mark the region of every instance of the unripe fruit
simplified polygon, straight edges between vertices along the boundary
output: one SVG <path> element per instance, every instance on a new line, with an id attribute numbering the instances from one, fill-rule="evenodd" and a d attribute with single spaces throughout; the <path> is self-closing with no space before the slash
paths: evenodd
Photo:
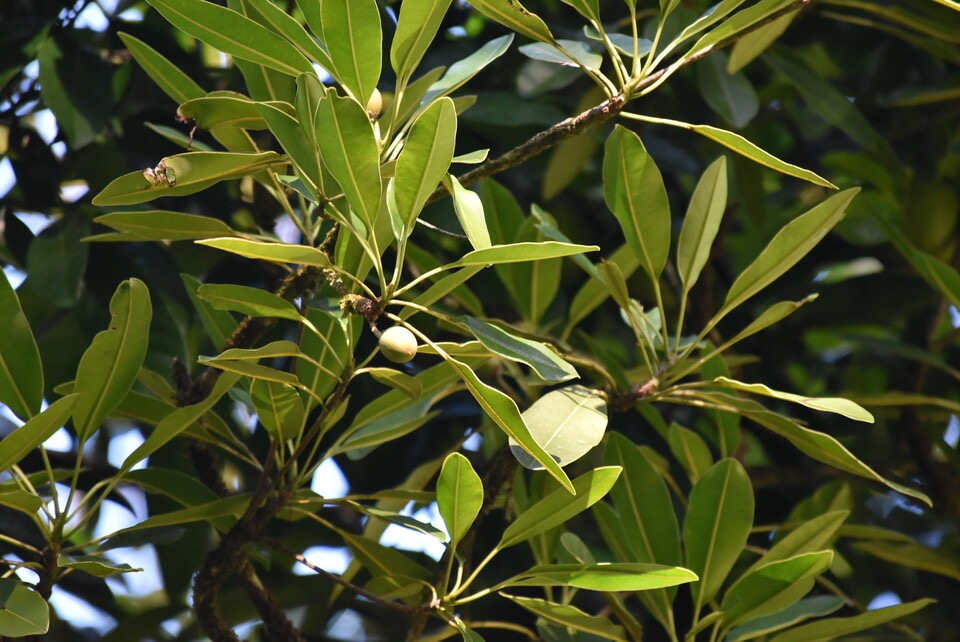
<path id="1" fill-rule="evenodd" d="M 413 359 L 417 351 L 417 341 L 415 336 L 407 329 L 401 326 L 393 326 L 381 333 L 379 340 L 379 346 L 382 354 L 389 360 L 395 363 L 406 363 Z"/>
<path id="2" fill-rule="evenodd" d="M 380 91 L 375 88 L 367 104 L 366 109 L 368 114 L 373 121 L 378 119 L 383 108 L 383 97 Z"/>

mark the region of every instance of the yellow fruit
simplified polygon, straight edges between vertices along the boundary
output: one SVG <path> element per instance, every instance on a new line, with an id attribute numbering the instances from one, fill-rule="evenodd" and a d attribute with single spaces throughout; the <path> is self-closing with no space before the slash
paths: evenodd
<path id="1" fill-rule="evenodd" d="M 382 354 L 389 360 L 395 363 L 406 363 L 413 359 L 417 351 L 417 342 L 416 338 L 411 331 L 401 326 L 393 326 L 382 332 L 379 341 L 379 346 Z"/>

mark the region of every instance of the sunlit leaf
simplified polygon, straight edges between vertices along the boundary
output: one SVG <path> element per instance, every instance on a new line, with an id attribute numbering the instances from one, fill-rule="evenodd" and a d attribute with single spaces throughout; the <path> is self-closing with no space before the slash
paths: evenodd
<path id="1" fill-rule="evenodd" d="M 717 234 L 727 202 L 727 174 L 725 157 L 721 156 L 705 170 L 692 195 L 679 237 L 677 253 L 677 267 L 685 296 L 697 281 L 709 257 L 712 246 Z"/>
<path id="2" fill-rule="evenodd" d="M 659 171 L 637 135 L 618 124 L 606 142 L 603 166 L 604 197 L 608 206 L 618 219 L 626 240 L 650 278 L 656 281 L 665 265 L 670 245 L 670 211 L 665 188 Z"/>
<path id="3" fill-rule="evenodd" d="M 408 78 L 412 76 L 438 31 L 452 0 L 407 0 L 400 5 L 400 11 L 390 53 L 391 64 L 398 78 Z"/>
<path id="4" fill-rule="evenodd" d="M 544 381 L 556 383 L 578 378 L 577 370 L 544 343 L 524 338 L 508 331 L 501 327 L 469 316 L 462 316 L 458 320 L 466 325 L 469 329 L 488 350 L 505 358 L 526 364 Z"/>
<path id="5" fill-rule="evenodd" d="M 37 591 L 29 589 L 20 580 L 9 578 L 0 578 L 0 635 L 12 638 L 47 634 L 50 618 L 48 604 Z"/>
<path id="6" fill-rule="evenodd" d="M 536 566 L 508 580 L 497 585 L 496 590 L 512 586 L 571 586 L 584 589 L 600 591 L 642 591 L 673 586 L 693 582 L 698 579 L 695 573 L 685 568 L 651 564 L 629 563 L 599 563 L 595 564 L 561 564 Z"/>
<path id="7" fill-rule="evenodd" d="M 536 598 L 515 596 L 502 593 L 501 594 L 539 617 L 552 622 L 597 636 L 601 639 L 623 642 L 629 641 L 622 627 L 613 624 L 607 616 L 592 616 L 571 605 L 561 604 Z"/>
<path id="8" fill-rule="evenodd" d="M 120 231 L 131 233 L 144 240 L 170 241 L 203 239 L 215 237 L 228 237 L 236 234 L 227 224 L 217 218 L 162 210 L 151 210 L 147 211 L 113 212 L 96 217 L 93 221 Z"/>
<path id="9" fill-rule="evenodd" d="M 549 29 L 540 17 L 530 12 L 517 0 L 476 0 L 470 4 L 484 15 L 518 33 L 534 40 L 545 42 L 553 42 L 554 38 Z"/>
<path id="10" fill-rule="evenodd" d="M 607 407 L 605 399 L 599 392 L 579 385 L 574 385 L 551 391 L 539 399 L 521 415 L 534 438 L 561 466 L 565 466 L 582 457 L 602 440 L 607 424 Z M 537 470 L 543 468 L 515 443 L 511 443 L 511 449 L 522 465 Z"/>
<path id="11" fill-rule="evenodd" d="M 246 315 L 273 318 L 278 318 L 299 321 L 301 317 L 296 307 L 290 302 L 272 293 L 262 289 L 245 286 L 225 284 L 204 284 L 199 287 L 197 292 L 198 296 L 218 309 L 239 312 Z"/>
<path id="12" fill-rule="evenodd" d="M 870 611 L 850 617 L 830 618 L 795 627 L 770 639 L 770 642 L 808 642 L 815 640 L 824 642 L 870 629 L 894 620 L 910 615 L 935 602 L 931 599 L 922 599 L 915 601 Z"/>
<path id="13" fill-rule="evenodd" d="M 808 397 L 774 390 L 763 384 L 747 384 L 725 377 L 717 377 L 712 382 L 724 387 L 730 388 L 764 396 L 780 399 L 803 405 L 820 411 L 836 413 L 854 420 L 869 423 L 874 423 L 874 416 L 858 404 L 847 399 L 831 397 Z"/>
<path id="14" fill-rule="evenodd" d="M 469 529 L 479 513 L 483 500 L 483 486 L 482 481 L 466 458 L 458 453 L 453 453 L 445 459 L 437 484 L 436 494 L 439 511 L 448 531 L 451 549 L 455 549 L 457 545 Z"/>
<path id="15" fill-rule="evenodd" d="M 67 422 L 80 395 L 72 394 L 56 401 L 47 408 L 33 417 L 23 425 L 11 432 L 0 441 L 0 470 L 7 471 L 12 466 L 18 463 L 28 454 L 58 431 Z"/>
<path id="16" fill-rule="evenodd" d="M 362 105 L 366 105 L 379 81 L 382 61 L 382 35 L 379 10 L 376 0 L 324 0 L 321 7 L 324 40 L 334 67 L 332 71 L 337 78 Z"/>
<path id="17" fill-rule="evenodd" d="M 212 247 L 253 259 L 258 259 L 280 263 L 288 263 L 326 267 L 330 266 L 330 260 L 323 252 L 310 246 L 232 238 L 215 238 L 197 241 L 198 244 Z"/>

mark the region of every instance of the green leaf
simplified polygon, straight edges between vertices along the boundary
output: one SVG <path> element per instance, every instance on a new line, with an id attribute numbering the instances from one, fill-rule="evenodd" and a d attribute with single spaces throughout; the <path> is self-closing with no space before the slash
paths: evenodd
<path id="1" fill-rule="evenodd" d="M 420 105 L 430 105 L 436 98 L 449 95 L 462 86 L 488 65 L 506 52 L 513 40 L 513 34 L 508 34 L 485 43 L 482 47 L 467 57 L 451 65 L 440 79 L 430 85 L 421 101 Z"/>
<path id="2" fill-rule="evenodd" d="M 555 41 L 553 36 L 549 29 L 540 17 L 530 12 L 517 0 L 476 0 L 470 3 L 476 9 L 491 19 L 505 26 L 519 34 L 538 41 L 550 43 Z"/>
<path id="3" fill-rule="evenodd" d="M 733 412 L 741 413 L 765 428 L 788 440 L 803 453 L 818 461 L 822 462 L 849 473 L 879 482 L 896 491 L 930 505 L 930 498 L 923 493 L 886 479 L 855 457 L 849 450 L 833 437 L 824 433 L 803 427 L 783 416 L 768 410 L 756 402 L 717 393 L 704 395 L 709 399 L 729 408 Z"/>
<path id="4" fill-rule="evenodd" d="M 239 312 L 246 315 L 259 317 L 278 318 L 299 321 L 301 317 L 296 307 L 290 302 L 268 291 L 253 287 L 224 284 L 204 284 L 199 287 L 197 293 L 199 297 L 212 305 L 217 309 Z"/>
<path id="5" fill-rule="evenodd" d="M 412 76 L 439 30 L 442 21 L 451 3 L 451 0 L 407 0 L 400 5 L 400 12 L 390 54 L 391 64 L 398 79 L 407 79 Z"/>
<path id="6" fill-rule="evenodd" d="M 569 310 L 570 317 L 564 334 L 569 334 L 573 327 L 603 303 L 611 294 L 611 290 L 597 266 L 593 266 L 595 270 L 590 271 L 591 279 L 584 284 L 574 297 Z M 630 246 L 625 244 L 616 249 L 606 262 L 616 265 L 625 278 L 631 276 L 640 265 L 639 259 Z"/>
<path id="7" fill-rule="evenodd" d="M 492 245 L 486 223 L 481 199 L 477 194 L 463 187 L 455 176 L 451 174 L 446 177 L 445 182 L 453 197 L 455 212 L 460 224 L 474 249 L 478 250 L 492 247 Z"/>
<path id="8" fill-rule="evenodd" d="M 897 249 L 908 261 L 916 272 L 935 290 L 945 297 L 949 303 L 960 310 L 960 272 L 945 262 L 921 250 L 908 240 L 902 230 L 878 216 L 890 240 Z"/>
<path id="9" fill-rule="evenodd" d="M 609 465 L 620 465 L 624 470 L 610 494 L 620 519 L 611 523 L 609 535 L 626 547 L 618 553 L 618 558 L 633 562 L 675 565 L 682 563 L 680 531 L 672 499 L 663 478 L 638 448 L 622 434 L 614 432 L 609 435 L 603 461 Z M 669 628 L 673 620 L 673 601 L 675 592 L 670 590 L 657 590 L 641 595 L 641 599 L 656 619 Z"/>
<path id="10" fill-rule="evenodd" d="M 723 387 L 788 401 L 821 411 L 836 413 L 851 419 L 868 423 L 874 423 L 874 416 L 857 403 L 847 399 L 831 397 L 808 397 L 774 390 L 763 384 L 747 384 L 725 377 L 717 377 L 711 381 Z"/>
<path id="11" fill-rule="evenodd" d="M 786 77 L 791 87 L 796 88 L 812 111 L 827 122 L 841 130 L 854 141 L 866 149 L 880 153 L 887 145 L 886 141 L 857 108 L 855 103 L 820 75 L 789 59 L 770 53 L 764 59 L 773 69 Z"/>
<path id="12" fill-rule="evenodd" d="M 341 98 L 333 91 L 328 91 L 319 101 L 316 119 L 316 130 L 323 133 L 318 139 L 324 164 L 341 186 L 352 209 L 369 228 L 373 227 L 380 204 L 382 190 L 379 157 L 379 147 L 369 118 L 364 108 L 351 98 Z"/>
<path id="13" fill-rule="evenodd" d="M 600 22 L 599 9 L 599 5 L 598 0 L 561 0 L 565 3 L 575 8 L 583 17 L 596 22 Z M 680 0 L 671 0 L 675 4 Z"/>
<path id="14" fill-rule="evenodd" d="M 273 151 L 258 153 L 189 152 L 163 158 L 157 167 L 161 171 L 149 170 L 164 175 L 165 179 L 150 181 L 146 175 L 147 170 L 132 172 L 119 177 L 106 186 L 93 200 L 94 205 L 106 206 L 140 204 L 164 196 L 182 196 L 199 192 L 218 182 L 243 177 L 266 169 L 283 165 L 288 162 Z"/>
<path id="15" fill-rule="evenodd" d="M 601 392 L 578 385 L 574 385 L 548 392 L 522 413 L 523 419 L 533 437 L 542 448 L 563 467 L 582 457 L 602 440 L 607 424 L 607 404 Z M 511 442 L 511 449 L 522 465 L 530 469 L 539 470 L 541 466 L 516 444 Z"/>
<path id="16" fill-rule="evenodd" d="M 603 179 L 604 195 L 607 205 L 618 219 L 626 240 L 650 278 L 657 282 L 666 262 L 670 244 L 670 211 L 665 188 L 659 171 L 637 135 L 618 124 L 606 142 L 603 166 Z"/>
<path id="17" fill-rule="evenodd" d="M 852 617 L 842 618 L 830 618 L 793 628 L 786 632 L 771 638 L 769 642 L 824 642 L 862 631 L 868 630 L 894 620 L 910 615 L 935 602 L 933 599 L 923 599 L 866 612 Z"/>
<path id="18" fill-rule="evenodd" d="M 288 41 L 237 12 L 203 0 L 148 0 L 149 4 L 155 8 L 175 27 L 217 49 L 242 60 L 249 61 L 294 76 L 304 72 L 313 73 L 313 69 L 309 61 Z"/>
<path id="19" fill-rule="evenodd" d="M 126 564 L 117 564 L 103 557 L 91 555 L 75 556 L 70 556 L 61 554 L 58 558 L 58 568 L 68 568 L 84 572 L 95 577 L 103 578 L 131 572 L 142 572 L 143 568 L 134 568 Z"/>
<path id="20" fill-rule="evenodd" d="M 260 380 L 253 380 L 250 389 L 250 396 L 256 410 L 260 422 L 271 436 L 279 442 L 284 442 L 299 435 L 304 428 L 305 412 L 302 399 L 293 387 L 287 384 Z"/>
<path id="21" fill-rule="evenodd" d="M 474 250 L 466 254 L 459 260 L 444 266 L 445 269 L 478 265 L 478 266 L 535 261 L 574 255 L 599 250 L 599 246 L 591 245 L 582 245 L 549 241 L 541 242 L 525 242 L 502 245 L 494 245 L 488 248 Z"/>
<path id="22" fill-rule="evenodd" d="M 256 12 L 260 23 L 265 25 L 297 47 L 304 55 L 318 63 L 327 71 L 332 71 L 333 65 L 329 55 L 304 28 L 299 22 L 278 5 L 268 0 L 242 0 L 246 9 L 251 9 Z M 316 33 L 322 36 L 322 31 Z"/>
<path id="23" fill-rule="evenodd" d="M 750 123 L 759 111 L 759 99 L 753 86 L 744 74 L 728 72 L 726 68 L 727 54 L 718 50 L 697 65 L 697 75 L 701 95 L 712 110 L 734 129 L 742 129 Z"/>
<path id="24" fill-rule="evenodd" d="M 582 41 L 561 39 L 556 42 L 563 49 L 559 49 L 556 45 L 538 42 L 521 46 L 517 49 L 530 59 L 557 64 L 576 67 L 582 66 L 591 69 L 599 69 L 603 62 L 603 57 L 596 53 L 592 52 L 588 45 Z"/>
<path id="25" fill-rule="evenodd" d="M 802 306 L 815 300 L 818 295 L 812 294 L 799 301 L 794 302 L 790 301 L 782 301 L 772 305 L 746 327 L 722 345 L 725 349 L 762 330 L 775 324 L 792 314 Z"/>
<path id="26" fill-rule="evenodd" d="M 37 495 L 25 490 L 0 490 L 0 505 L 16 510 L 32 517 L 36 515 L 43 505 L 43 500 Z M 4 487 L 8 486 L 5 483 Z"/>
<path id="27" fill-rule="evenodd" d="M 149 293 L 145 284 L 137 279 L 130 279 L 119 284 L 110 302 L 111 321 L 108 329 L 98 333 L 82 356 L 77 371 L 75 390 L 80 396 L 74 408 L 74 425 L 80 438 L 84 440 L 92 434 L 106 417 L 123 399 L 135 381 L 147 351 L 152 310 Z"/>
<path id="28" fill-rule="evenodd" d="M 728 39 L 762 21 L 775 12 L 791 4 L 792 0 L 763 0 L 739 12 L 734 16 L 722 22 L 720 26 L 700 38 L 682 59 L 687 59 L 708 48 Z M 727 14 L 742 2 L 736 1 L 719 7 L 713 13 L 720 14 L 723 8 Z M 715 17 L 711 15 L 709 20 L 703 24 L 716 22 L 723 15 Z M 799 10 L 800 6 L 796 5 L 794 10 Z"/>
<path id="29" fill-rule="evenodd" d="M 432 575 L 428 570 L 397 550 L 384 546 L 369 538 L 342 532 L 341 536 L 354 554 L 368 571 L 375 577 L 384 576 L 404 576 L 429 581 Z"/>
<path id="30" fill-rule="evenodd" d="M 279 263 L 289 263 L 322 267 L 330 267 L 330 260 L 323 252 L 310 246 L 232 238 L 217 238 L 196 241 L 199 245 L 204 245 L 243 256 L 247 258 L 264 260 Z"/>
<path id="31" fill-rule="evenodd" d="M 115 212 L 99 216 L 93 221 L 119 231 L 133 234 L 143 240 L 166 241 L 205 239 L 215 237 L 227 237 L 237 235 L 226 223 L 216 218 L 162 210 Z"/>
<path id="32" fill-rule="evenodd" d="M 449 536 L 449 546 L 453 550 L 470 528 L 479 513 L 483 500 L 483 484 L 467 458 L 458 453 L 453 453 L 445 459 L 436 487 L 436 494 L 438 506 Z"/>
<path id="33" fill-rule="evenodd" d="M 255 105 L 259 115 L 266 121 L 270 129 L 292 161 L 299 175 L 307 185 L 314 200 L 322 193 L 323 182 L 320 161 L 315 142 L 306 131 L 313 129 L 313 120 L 298 122 L 296 113 L 291 113 L 270 103 L 259 103 Z"/>
<path id="34" fill-rule="evenodd" d="M 390 387 L 401 391 L 408 395 L 411 399 L 416 399 L 420 397 L 422 393 L 422 387 L 416 378 L 393 368 L 381 367 L 370 367 L 356 371 L 356 374 L 364 373 L 369 375 L 379 382 Z"/>
<path id="35" fill-rule="evenodd" d="M 691 586 L 695 603 L 698 608 L 713 599 L 743 550 L 753 524 L 754 508 L 753 490 L 747 473 L 737 460 L 725 459 L 716 464 L 700 479 L 691 492 L 683 529 L 687 566 L 701 577 L 701 581 Z"/>
<path id="36" fill-rule="evenodd" d="M 175 65 L 144 42 L 129 34 L 120 32 L 119 36 L 130 53 L 155 84 L 179 105 L 191 99 L 201 98 L 206 95 L 206 91 Z"/>
<path id="37" fill-rule="evenodd" d="M 49 628 L 49 607 L 47 603 L 39 593 L 26 587 L 21 581 L 8 578 L 0 578 L 0 635 L 12 638 L 46 634 Z"/>
<path id="38" fill-rule="evenodd" d="M 43 369 L 36 341 L 27 319 L 22 310 L 18 296 L 4 273 L 0 278 L 0 326 L 3 330 L 0 334 L 0 403 L 5 405 L 22 420 L 26 421 L 40 412 L 43 399 L 44 379 Z"/>
<path id="39" fill-rule="evenodd" d="M 805 598 L 781 611 L 770 615 L 750 620 L 730 631 L 726 639 L 730 642 L 742 642 L 786 628 L 808 619 L 827 615 L 836 611 L 844 606 L 844 599 L 833 596 L 817 596 L 809 598 Z"/>
<path id="40" fill-rule="evenodd" d="M 232 126 L 255 130 L 267 129 L 267 125 L 257 108 L 257 103 L 246 96 L 238 93 L 226 92 L 213 92 L 203 97 L 183 102 L 178 109 L 178 116 L 192 120 L 200 129 L 209 129 L 219 126 Z M 276 103 L 277 107 L 286 103 Z"/>
<path id="41" fill-rule="evenodd" d="M 80 395 L 72 394 L 56 401 L 46 409 L 34 416 L 22 426 L 10 433 L 0 441 L 0 471 L 6 471 L 18 463 L 27 455 L 57 432 L 66 423 L 72 412 Z"/>
<path id="42" fill-rule="evenodd" d="M 416 118 L 397 161 L 395 173 L 395 196 L 398 213 L 408 235 L 428 198 L 435 190 L 446 174 L 453 156 L 457 129 L 456 110 L 452 100 L 444 98 L 433 103 Z"/>
<path id="43" fill-rule="evenodd" d="M 642 591 L 673 586 L 696 581 L 697 575 L 688 569 L 651 564 L 629 563 L 598 563 L 594 564 L 561 564 L 536 566 L 496 586 L 493 591 L 512 586 L 567 586 L 598 591 Z"/>
<path id="44" fill-rule="evenodd" d="M 713 456 L 708 445 L 698 433 L 673 423 L 670 427 L 668 435 L 668 440 L 671 451 L 686 472 L 692 484 L 696 484 L 703 475 L 714 463 Z"/>
<path id="45" fill-rule="evenodd" d="M 490 351 L 504 358 L 528 365 L 545 382 L 557 383 L 580 377 L 576 369 L 561 357 L 545 343 L 520 337 L 500 327 L 470 316 L 461 316 L 456 320 L 467 326 L 471 333 Z"/>
<path id="46" fill-rule="evenodd" d="M 194 523 L 199 522 L 209 522 L 214 525 L 218 523 L 232 525 L 245 513 L 253 497 L 251 493 L 244 493 L 181 509 L 156 515 L 133 526 L 114 532 L 111 537 L 115 537 L 137 531 L 155 529 L 160 527 Z"/>
<path id="47" fill-rule="evenodd" d="M 541 599 L 509 595 L 501 592 L 502 596 L 507 598 L 539 617 L 552 622 L 597 636 L 601 639 L 622 642 L 629 642 L 623 627 L 613 624 L 607 616 L 592 616 L 571 605 L 560 604 Z"/>
<path id="48" fill-rule="evenodd" d="M 197 296 L 197 291 L 201 285 L 200 281 L 188 274 L 181 274 L 181 279 L 190 299 L 196 310 L 203 326 L 214 346 L 224 346 L 237 327 L 237 323 L 232 315 L 228 312 L 218 310 Z"/>
<path id="49" fill-rule="evenodd" d="M 120 468 L 121 473 L 129 472 L 137 463 L 148 457 L 203 417 L 238 380 L 240 375 L 232 373 L 223 373 L 219 377 L 209 395 L 203 400 L 196 404 L 177 409 L 164 418 L 148 436 L 144 442 L 126 458 Z"/>
<path id="50" fill-rule="evenodd" d="M 797 555 L 824 550 L 835 538 L 838 531 L 850 513 L 844 510 L 826 512 L 802 523 L 781 539 L 744 573 L 741 578 L 760 566 L 776 561 L 783 560 Z"/>
<path id="51" fill-rule="evenodd" d="M 949 555 L 947 551 L 941 552 L 927 547 L 915 542 L 896 542 L 868 541 L 854 543 L 855 548 L 879 559 L 904 567 L 917 569 L 951 578 L 960 582 L 960 561 L 954 556 Z"/>
<path id="52" fill-rule="evenodd" d="M 447 355 L 445 359 L 460 376 L 475 399 L 486 414 L 511 438 L 538 462 L 567 490 L 572 493 L 577 492 L 560 466 L 536 441 L 525 424 L 514 400 L 502 392 L 484 383 L 469 366 Z"/>
<path id="53" fill-rule="evenodd" d="M 710 323 L 710 328 L 721 318 L 776 280 L 809 253 L 843 217 L 847 206 L 860 189 L 854 188 L 837 193 L 787 224 L 777 233 L 761 253 L 736 279 L 728 292 L 721 309 Z"/>
<path id="54" fill-rule="evenodd" d="M 325 398 L 332 392 L 352 363 L 352 353 L 349 332 L 349 322 L 345 314 L 340 311 L 330 312 L 310 307 L 305 315 L 317 332 L 305 332 L 300 342 L 300 348 L 304 354 L 312 355 L 316 364 L 308 360 L 302 360 L 298 363 L 297 376 L 302 384 L 320 398 Z M 308 396 L 305 401 L 308 412 L 316 403 L 312 396 Z"/>
<path id="55" fill-rule="evenodd" d="M 789 558 L 767 563 L 757 567 L 745 574 L 725 595 L 721 604 L 724 626 L 729 627 L 755 617 L 759 617 L 775 613 L 797 602 L 813 588 L 816 577 L 829 569 L 834 556 L 833 551 L 828 550 L 800 554 Z"/>
<path id="56" fill-rule="evenodd" d="M 340 83 L 363 105 L 367 104 L 378 84 L 381 72 L 382 56 L 382 35 L 379 9 L 375 0 L 324 0 L 321 4 L 323 35 L 334 67 L 332 71 Z"/>
<path id="57" fill-rule="evenodd" d="M 598 501 L 609 492 L 622 470 L 619 466 L 609 466 L 594 469 L 576 478 L 571 485 L 573 495 L 564 488 L 556 489 L 523 512 L 505 530 L 496 548 L 501 550 L 528 540 L 566 522 Z"/>
<path id="58" fill-rule="evenodd" d="M 683 124 L 682 126 L 706 137 L 764 166 L 787 175 L 796 177 L 827 188 L 838 189 L 835 185 L 813 172 L 781 160 L 740 135 L 726 130 L 706 125 L 697 125 Z"/>
<path id="59" fill-rule="evenodd" d="M 721 156 L 708 167 L 701 177 L 692 195 L 679 237 L 677 252 L 677 267 L 683 287 L 683 296 L 687 295 L 697 281 L 708 259 L 727 204 L 727 179 L 726 158 Z"/>
<path id="60" fill-rule="evenodd" d="M 728 73 L 734 73 L 742 69 L 762 53 L 775 41 L 781 36 L 792 23 L 797 14 L 791 13 L 761 26 L 755 30 L 742 36 L 735 42 L 731 51 L 727 67 Z"/>

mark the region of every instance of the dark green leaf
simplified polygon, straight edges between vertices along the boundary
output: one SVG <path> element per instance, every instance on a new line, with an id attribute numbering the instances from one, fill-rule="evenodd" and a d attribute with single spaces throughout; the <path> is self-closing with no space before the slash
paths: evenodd
<path id="1" fill-rule="evenodd" d="M 44 376 L 38 348 L 28 321 L 22 310 L 18 296 L 5 275 L 0 277 L 0 328 L 4 328 L 0 335 L 0 403 L 5 405 L 22 420 L 26 421 L 40 412 L 43 397 L 44 383 Z"/>

